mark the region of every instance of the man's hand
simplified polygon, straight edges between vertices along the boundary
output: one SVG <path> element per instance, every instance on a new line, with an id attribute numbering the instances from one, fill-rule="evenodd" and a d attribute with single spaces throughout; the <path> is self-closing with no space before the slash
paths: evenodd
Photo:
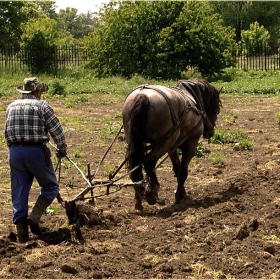
<path id="1" fill-rule="evenodd" d="M 60 159 L 64 157 L 67 156 L 67 152 L 66 151 L 62 151 L 58 150 L 56 152 L 56 156 L 59 160 Z"/>
<path id="2" fill-rule="evenodd" d="M 66 152 L 67 145 L 63 145 L 63 146 L 58 147 L 56 151 L 56 156 L 59 160 L 60 159 L 64 157 L 67 156 L 67 150 Z"/>

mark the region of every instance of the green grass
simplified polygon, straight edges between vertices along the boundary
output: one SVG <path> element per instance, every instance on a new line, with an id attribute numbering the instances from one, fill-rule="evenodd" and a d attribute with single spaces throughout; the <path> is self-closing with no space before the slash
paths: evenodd
<path id="1" fill-rule="evenodd" d="M 44 94 L 45 97 L 52 96 L 65 97 L 69 98 L 70 96 L 82 94 L 98 93 L 101 95 L 120 95 L 125 96 L 131 92 L 137 86 L 143 84 L 159 84 L 169 86 L 174 86 L 178 80 L 159 81 L 146 79 L 139 75 L 135 75 L 130 80 L 119 77 L 115 77 L 100 79 L 94 77 L 91 71 L 81 68 L 78 75 L 72 75 L 68 72 L 63 76 L 55 77 L 44 75 L 37 75 L 39 80 L 48 84 L 51 90 Z M 280 88 L 280 71 L 241 71 L 234 69 L 227 69 L 224 74 L 214 78 L 205 78 L 217 88 L 223 87 L 222 94 L 236 94 L 240 95 L 255 94 L 279 94 Z M 15 91 L 16 87 L 22 84 L 24 78 L 30 76 L 34 76 L 32 73 L 24 72 L 12 73 L 8 71 L 6 73 L 2 71 L 0 77 L 1 89 L 0 96 L 9 95 L 20 95 Z M 68 100 L 70 108 L 78 100 Z M 185 73 L 185 78 L 189 78 L 191 74 Z M 101 104 L 103 100 L 101 97 L 99 103 Z M 178 77 L 179 80 L 184 77 Z M 195 77 L 199 77 L 198 73 Z"/>
<path id="2" fill-rule="evenodd" d="M 228 94 L 226 93 L 237 94 L 266 94 L 270 95 L 271 94 L 279 94 L 280 88 L 280 71 L 272 71 L 274 70 L 266 71 L 239 71 L 235 69 L 228 69 L 224 74 L 212 81 L 212 84 L 219 88 L 223 86 L 222 93 Z"/>

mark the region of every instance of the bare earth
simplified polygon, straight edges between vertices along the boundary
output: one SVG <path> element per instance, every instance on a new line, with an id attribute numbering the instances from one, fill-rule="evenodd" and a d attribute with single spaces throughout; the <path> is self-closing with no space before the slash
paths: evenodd
<path id="1" fill-rule="evenodd" d="M 203 147 L 208 151 L 203 158 L 194 158 L 190 166 L 190 171 L 186 186 L 188 198 L 179 205 L 174 205 L 174 192 L 176 188 L 176 181 L 171 170 L 171 164 L 168 159 L 157 171 L 161 186 L 159 197 L 165 200 L 165 204 L 152 206 L 145 203 L 143 213 L 134 210 L 134 194 L 132 186 L 124 187 L 118 191 L 113 187 L 109 189 L 110 194 L 106 196 L 106 187 L 98 185 L 94 190 L 94 195 L 104 195 L 95 199 L 95 205 L 90 205 L 91 200 L 77 201 L 77 222 L 70 225 L 64 207 L 55 200 L 47 213 L 42 216 L 43 235 L 38 237 L 30 233 L 30 241 L 25 244 L 18 244 L 15 227 L 11 222 L 11 210 L 9 168 L 7 161 L 8 150 L 2 141 L 0 153 L 0 200 L 1 206 L 0 229 L 0 278 L 86 279 L 91 278 L 178 278 L 280 278 L 280 234 L 279 221 L 280 217 L 279 130 L 276 115 L 279 110 L 279 97 L 256 96 L 230 97 L 222 94 L 223 105 L 216 128 L 245 131 L 254 141 L 252 151 L 236 151 L 233 144 L 222 145 L 209 144 L 203 139 Z M 121 124 L 121 110 L 124 98 L 113 98 L 109 95 L 100 96 L 93 94 L 87 102 L 78 104 L 73 108 L 68 108 L 63 101 L 56 99 L 49 99 L 64 126 L 69 146 L 69 156 L 87 175 L 87 163 L 90 163 L 91 173 L 95 170 L 117 132 L 110 131 L 112 127 L 118 128 Z M 70 161 L 63 160 L 60 182 L 62 198 L 68 202 L 89 185 Z M 93 181 L 108 179 L 107 173 L 113 170 L 124 160 L 125 143 L 121 135 L 114 144 Z M 39 188 L 35 181 L 30 196 L 30 209 L 35 203 Z M 12 102 L 12 97 L 1 99 L 1 108 Z M 218 153 L 223 158 L 219 164 L 213 164 L 213 160 Z M 2 109 L 0 125 L 2 132 L 4 125 L 4 112 Z M 114 180 L 125 174 L 125 169 L 121 169 Z M 131 182 L 125 176 L 117 184 Z"/>

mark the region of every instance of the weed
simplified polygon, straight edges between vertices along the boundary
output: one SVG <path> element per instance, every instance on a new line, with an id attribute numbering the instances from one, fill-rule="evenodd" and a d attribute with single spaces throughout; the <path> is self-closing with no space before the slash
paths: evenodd
<path id="1" fill-rule="evenodd" d="M 239 144 L 239 149 L 242 150 L 247 150 L 247 151 L 252 149 L 253 143 L 254 143 L 253 139 L 249 138 L 245 138 L 247 139 L 241 139 L 238 144 Z"/>
<path id="2" fill-rule="evenodd" d="M 246 139 L 247 137 L 246 133 L 240 130 L 231 130 L 227 131 L 226 129 L 219 129 L 215 131 L 214 135 L 211 139 L 211 143 L 222 144 L 233 143 L 237 143 L 242 139 Z"/>
<path id="3" fill-rule="evenodd" d="M 224 159 L 222 154 L 218 152 L 217 152 L 212 160 L 213 165 L 219 164 L 219 163 L 223 161 L 223 159 Z"/>
<path id="4" fill-rule="evenodd" d="M 204 154 L 205 149 L 202 145 L 202 141 L 200 140 L 197 145 L 195 155 L 197 157 L 202 157 L 204 156 L 203 152 Z"/>
<path id="5" fill-rule="evenodd" d="M 79 150 L 75 150 L 74 155 L 75 158 L 80 158 L 81 156 L 81 151 Z"/>
<path id="6" fill-rule="evenodd" d="M 88 102 L 88 97 L 84 95 L 80 94 L 76 95 L 74 95 L 68 96 L 66 100 L 65 101 L 66 107 L 69 108 L 74 108 L 76 104 L 80 104 Z"/>
<path id="7" fill-rule="evenodd" d="M 65 87 L 66 86 L 61 85 L 59 81 L 54 81 L 54 83 L 52 85 L 50 92 L 53 95 L 61 95 L 65 97 L 66 96 Z"/>
<path id="8" fill-rule="evenodd" d="M 276 115 L 277 123 L 280 127 L 280 112 L 277 112 Z"/>

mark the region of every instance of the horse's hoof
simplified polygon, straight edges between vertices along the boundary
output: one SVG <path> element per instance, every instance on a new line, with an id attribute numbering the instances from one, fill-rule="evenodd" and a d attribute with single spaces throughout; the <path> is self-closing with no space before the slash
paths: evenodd
<path id="1" fill-rule="evenodd" d="M 154 205 L 156 204 L 158 200 L 157 196 L 149 192 L 147 193 L 146 194 L 146 201 L 147 201 L 149 205 Z"/>
<path id="2" fill-rule="evenodd" d="M 175 194 L 175 204 L 179 204 L 180 203 L 186 198 L 186 194 L 180 196 Z"/>
<path id="3" fill-rule="evenodd" d="M 143 207 L 141 203 L 136 203 L 135 206 L 135 210 L 142 211 L 143 211 Z"/>
<path id="4" fill-rule="evenodd" d="M 166 205 L 166 201 L 163 199 L 158 199 L 157 202 L 160 206 Z"/>

